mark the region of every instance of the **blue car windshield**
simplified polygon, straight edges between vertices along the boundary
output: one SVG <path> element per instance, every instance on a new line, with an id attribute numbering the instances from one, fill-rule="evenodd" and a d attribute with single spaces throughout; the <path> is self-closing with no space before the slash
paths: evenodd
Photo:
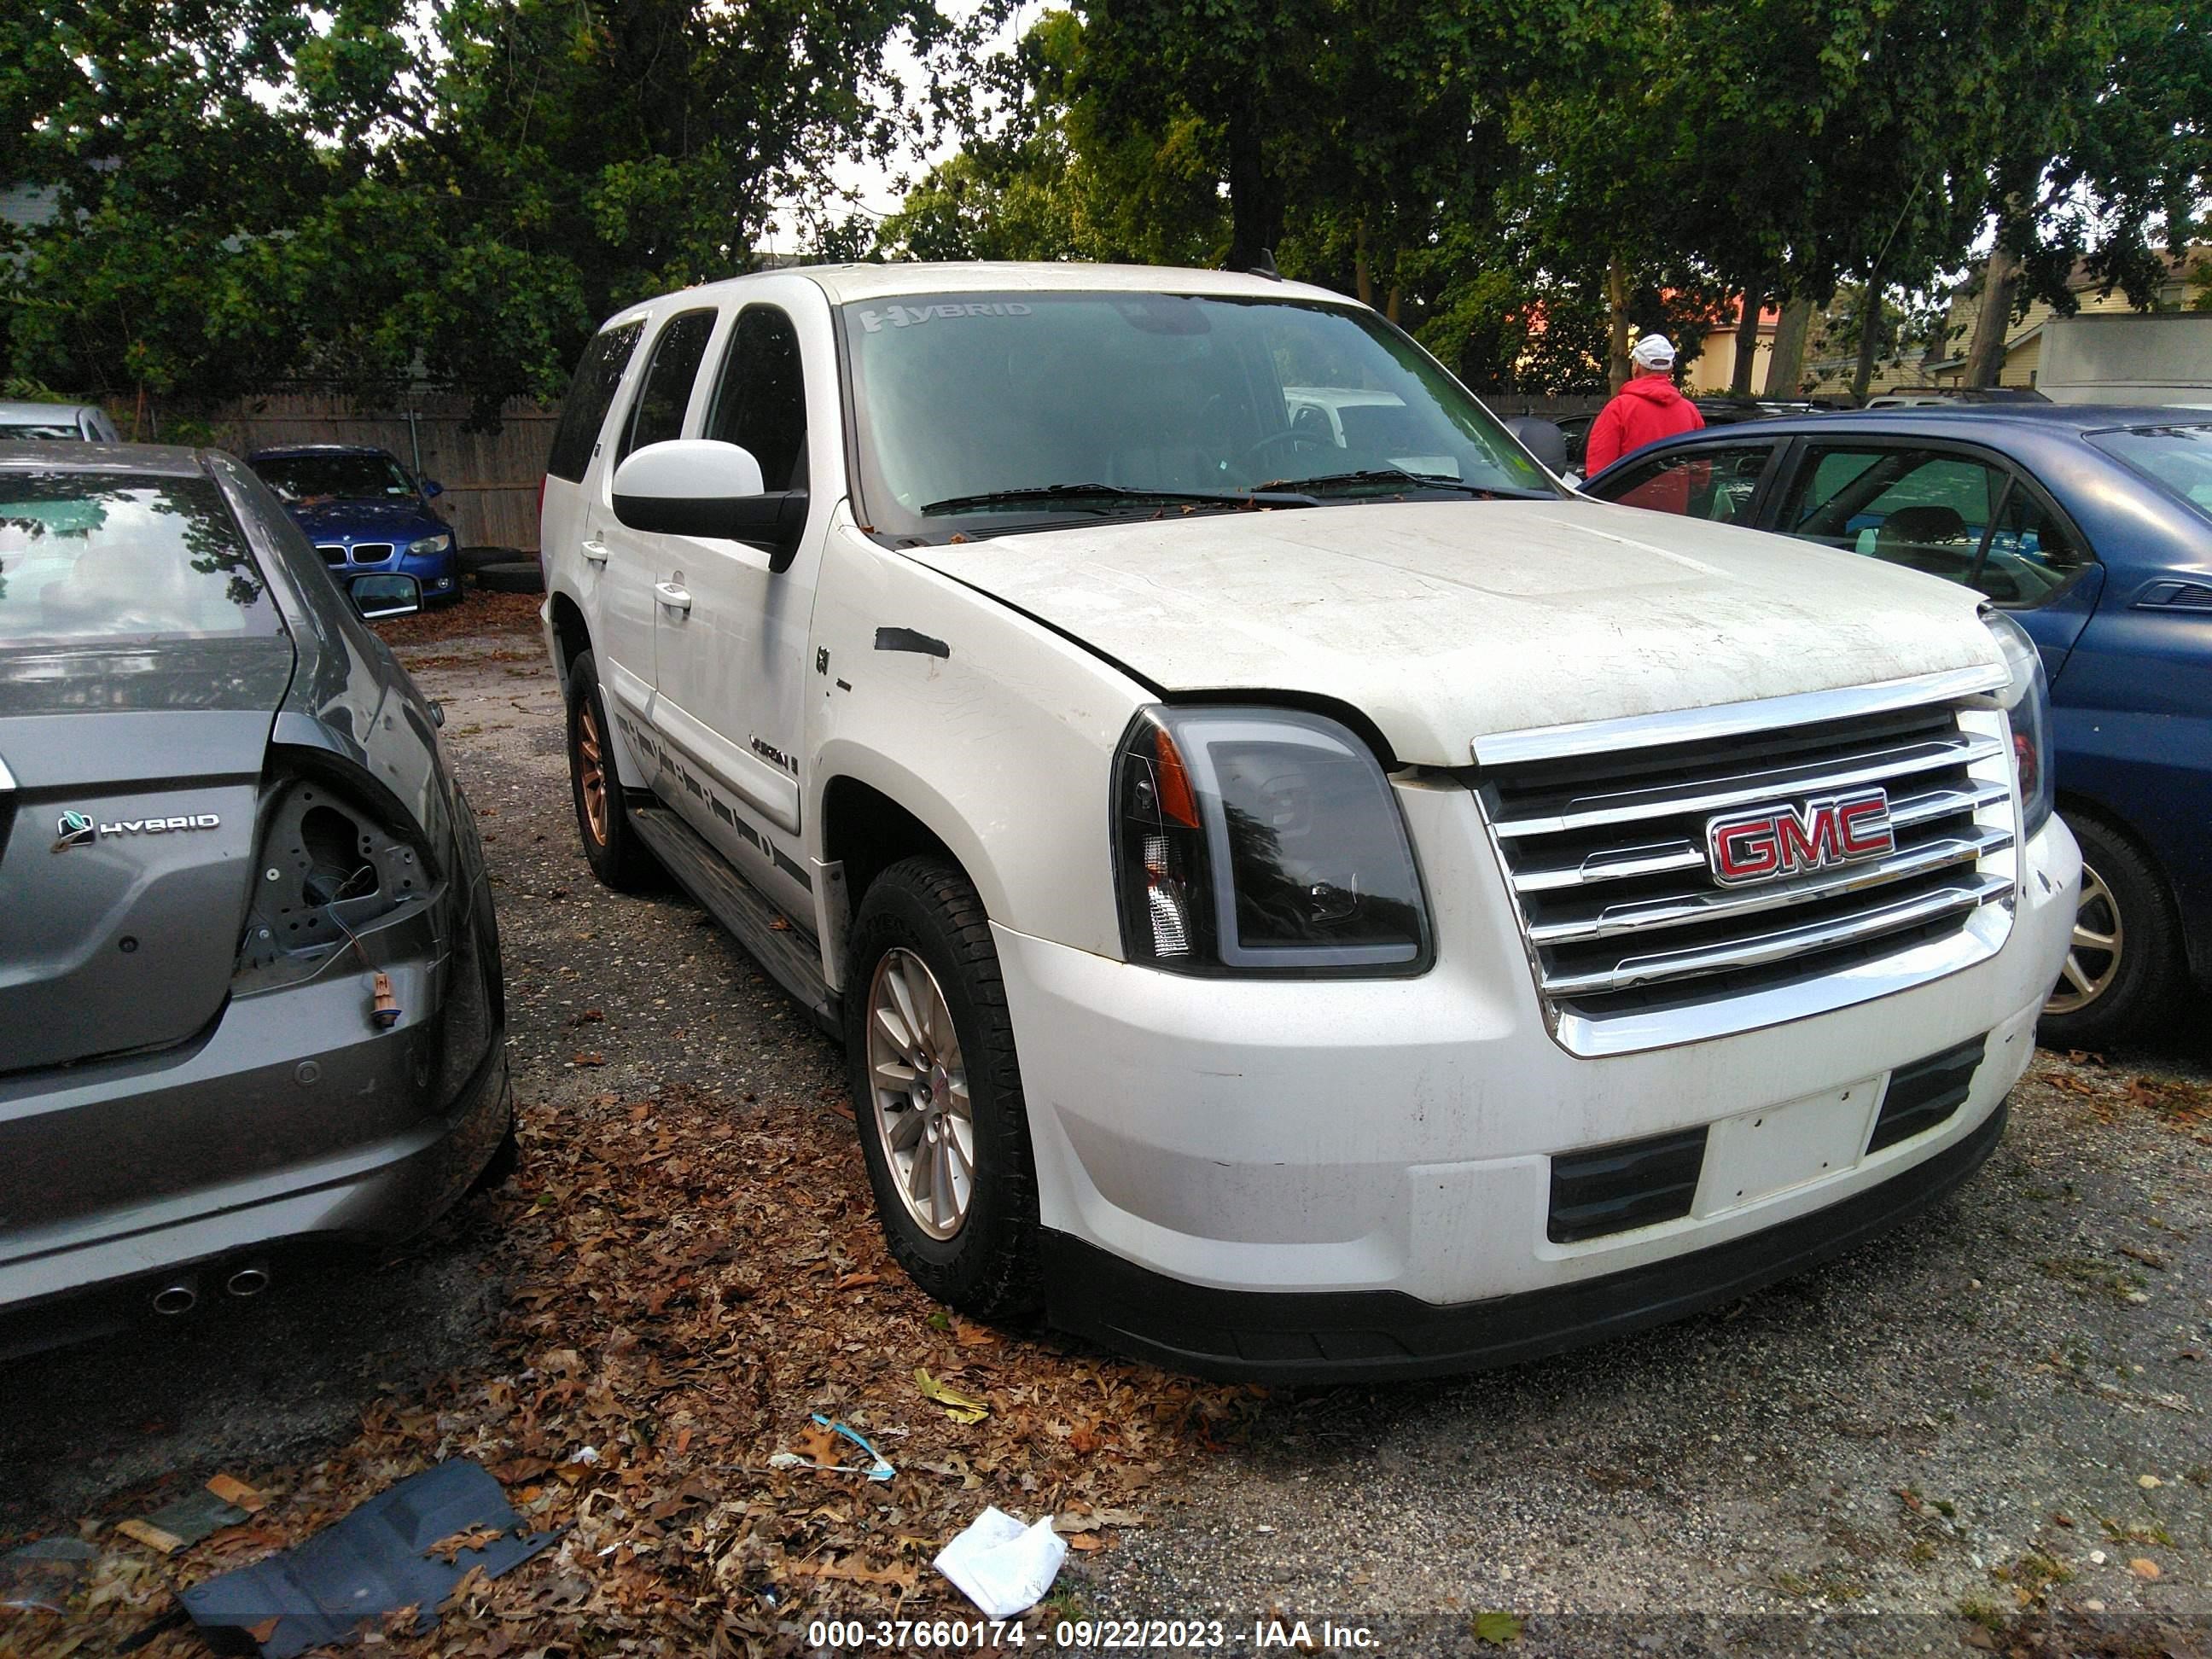
<path id="1" fill-rule="evenodd" d="M 1170 510 L 1176 503 L 1231 505 L 1251 491 L 1298 495 L 1317 504 L 1394 495 L 1556 497 L 1556 487 L 1489 414 L 1411 340 L 1363 308 L 1299 300 L 1084 290 L 919 295 L 841 307 L 859 426 L 858 464 L 866 505 L 878 531 L 922 536 Z"/>
<path id="2" fill-rule="evenodd" d="M 262 458 L 251 463 L 255 471 L 288 503 L 300 504 L 336 500 L 386 500 L 414 498 L 416 486 L 394 459 L 374 454 L 304 454 Z"/>
<path id="3" fill-rule="evenodd" d="M 0 471 L 0 646 L 149 638 L 205 638 L 277 632 L 281 625 L 250 551 L 214 484 L 204 479 L 75 472 Z"/>
<path id="4" fill-rule="evenodd" d="M 2212 520 L 2212 425 L 2192 424 L 2135 428 L 2091 434 L 2090 441 L 2120 462 L 2148 477 L 2207 518 Z"/>

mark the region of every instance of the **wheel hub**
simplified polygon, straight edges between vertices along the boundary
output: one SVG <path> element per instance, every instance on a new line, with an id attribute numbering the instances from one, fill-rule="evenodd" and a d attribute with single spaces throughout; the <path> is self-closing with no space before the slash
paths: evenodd
<path id="1" fill-rule="evenodd" d="M 918 954 L 896 947 L 881 957 L 870 981 L 867 1006 L 867 1056 L 872 1116 L 895 1188 L 909 1218 L 933 1238 L 947 1239 L 959 1232 L 975 1195 L 975 1135 L 963 1063 L 951 1013 L 939 981 Z"/>
<path id="2" fill-rule="evenodd" d="M 2119 971 L 2126 943 L 2124 920 L 2108 884 L 2085 861 L 2075 923 L 2058 982 L 2044 1007 L 2045 1014 L 2069 1014 L 2085 1009 L 2107 992 Z"/>

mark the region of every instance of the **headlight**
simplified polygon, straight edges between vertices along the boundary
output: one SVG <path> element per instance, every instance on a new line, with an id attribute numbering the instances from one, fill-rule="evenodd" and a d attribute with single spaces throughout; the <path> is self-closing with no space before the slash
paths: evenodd
<path id="1" fill-rule="evenodd" d="M 1982 618 L 1996 639 L 2011 674 L 2008 684 L 1997 694 L 1997 701 L 2008 716 L 2021 804 L 2023 839 L 2034 834 L 2048 820 L 2053 809 L 2050 710 L 2047 683 L 2039 653 L 2028 634 L 2009 617 L 1996 611 L 1984 611 Z"/>
<path id="2" fill-rule="evenodd" d="M 1420 973 L 1431 959 L 1426 915 L 1409 842 L 1389 785 L 1370 750 L 1337 721 L 1276 708 L 1152 708 L 1141 711 L 1121 742 L 1114 777 L 1114 848 L 1125 951 L 1130 961 L 1189 974 L 1359 977 Z"/>
<path id="3" fill-rule="evenodd" d="M 449 532 L 416 540 L 410 550 L 414 556 L 430 556 L 443 554 L 453 547 L 453 536 Z"/>

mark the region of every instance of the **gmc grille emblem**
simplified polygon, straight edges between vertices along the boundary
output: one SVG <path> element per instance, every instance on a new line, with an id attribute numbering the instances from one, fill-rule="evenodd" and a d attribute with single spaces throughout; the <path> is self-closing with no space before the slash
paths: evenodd
<path id="1" fill-rule="evenodd" d="M 1891 853 L 1896 846 L 1886 791 L 1879 787 L 1790 805 L 1779 803 L 1709 818 L 1705 827 L 1707 861 L 1715 881 L 1724 886 L 1745 885 L 1781 879 Z"/>

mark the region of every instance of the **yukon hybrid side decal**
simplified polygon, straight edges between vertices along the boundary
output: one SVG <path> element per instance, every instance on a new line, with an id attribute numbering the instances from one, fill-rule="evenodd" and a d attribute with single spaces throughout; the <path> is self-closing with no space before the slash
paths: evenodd
<path id="1" fill-rule="evenodd" d="M 99 839 L 118 836 L 179 832 L 216 829 L 221 824 L 219 814 L 206 814 L 104 822 L 99 822 L 82 811 L 70 811 L 61 813 L 57 824 L 58 837 L 52 850 L 57 852 L 90 844 Z"/>
<path id="2" fill-rule="evenodd" d="M 1885 789 L 1875 789 L 1807 801 L 1801 806 L 1778 803 L 1709 819 L 1705 828 L 1708 862 L 1715 881 L 1731 887 L 1775 880 L 1890 853 L 1896 844 Z"/>

